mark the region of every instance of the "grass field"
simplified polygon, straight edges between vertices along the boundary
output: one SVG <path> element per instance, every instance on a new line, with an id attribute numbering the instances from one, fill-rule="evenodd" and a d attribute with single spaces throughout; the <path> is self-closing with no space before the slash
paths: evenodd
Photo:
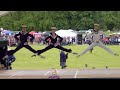
<path id="1" fill-rule="evenodd" d="M 58 49 L 54 48 L 42 54 L 43 55 L 47 58 L 43 59 L 38 56 L 36 57 L 31 57 L 32 54 L 33 56 L 33 53 L 29 51 L 25 48 L 23 48 L 14 54 L 16 58 L 16 60 L 12 65 L 13 69 L 30 69 L 34 70 L 37 69 L 35 70 L 42 69 L 47 69 L 54 68 L 58 69 L 62 68 L 60 66 L 60 53 Z M 68 67 L 66 68 L 76 68 L 81 69 L 85 68 L 85 64 L 89 65 L 88 66 L 88 68 L 93 68 L 91 67 L 100 68 L 105 68 L 107 66 L 110 68 L 120 68 L 120 56 L 114 56 L 110 54 L 106 51 L 103 49 L 99 47 L 95 47 L 92 54 L 89 53 L 91 52 L 88 52 L 82 56 L 78 58 L 77 59 L 76 55 L 69 54 L 67 61 L 67 65 Z M 88 45 L 73 45 L 69 46 L 65 46 L 63 47 L 70 48 L 75 52 L 81 53 L 84 49 L 88 47 Z M 112 49 L 112 50 L 120 55 L 120 46 L 118 45 L 113 45 L 115 46 L 109 45 L 106 46 L 111 49 Z M 42 49 L 47 46 L 39 45 L 31 45 L 35 50 Z M 16 47 L 11 47 L 11 49 L 13 49 Z"/>

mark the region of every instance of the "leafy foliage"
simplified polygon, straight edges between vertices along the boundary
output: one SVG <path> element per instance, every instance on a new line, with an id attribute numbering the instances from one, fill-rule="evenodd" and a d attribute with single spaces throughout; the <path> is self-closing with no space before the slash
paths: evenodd
<path id="1" fill-rule="evenodd" d="M 17 12 L 12 12 L 4 16 L 0 17 L 0 27 L 4 27 L 2 28 L 11 30 L 16 31 L 17 31 L 21 29 L 20 27 L 22 24 L 26 24 L 28 27 L 28 31 L 32 31 L 31 30 L 34 26 L 35 31 L 49 31 L 49 30 L 51 26 L 55 26 L 59 29 L 69 29 L 69 28 L 77 30 L 89 29 L 93 28 L 93 24 L 95 23 L 99 23 L 100 24 L 102 29 L 105 30 L 119 30 L 120 28 L 120 11 L 15 11 Z"/>

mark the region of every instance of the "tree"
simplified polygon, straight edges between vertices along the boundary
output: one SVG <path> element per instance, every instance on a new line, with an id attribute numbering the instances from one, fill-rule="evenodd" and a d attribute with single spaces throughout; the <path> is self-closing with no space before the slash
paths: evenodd
<path id="1" fill-rule="evenodd" d="M 78 30 L 85 29 L 89 29 L 93 28 L 93 24 L 95 23 L 99 23 L 101 27 L 101 29 L 106 30 L 108 29 L 113 30 L 113 28 L 120 29 L 120 11 L 18 11 L 10 13 L 8 15 L 0 17 L 0 26 L 6 29 L 13 30 L 18 30 L 22 29 L 20 28 L 22 24 L 26 24 L 28 27 L 28 31 L 32 30 L 31 29 L 31 27 L 35 27 L 35 30 L 38 31 L 44 31 L 49 30 L 51 26 L 55 26 L 59 29 L 69 29 L 69 28 Z"/>

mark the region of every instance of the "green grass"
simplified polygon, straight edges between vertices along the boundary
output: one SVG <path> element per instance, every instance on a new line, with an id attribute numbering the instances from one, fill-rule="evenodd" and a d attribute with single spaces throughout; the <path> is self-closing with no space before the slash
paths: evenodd
<path id="1" fill-rule="evenodd" d="M 38 56 L 36 57 L 32 57 L 30 56 L 34 54 L 33 53 L 29 51 L 25 48 L 23 48 L 14 54 L 16 58 L 16 60 L 12 65 L 13 69 L 34 69 L 32 70 L 39 69 L 45 69 L 54 68 L 58 69 L 62 68 L 60 66 L 60 57 L 59 55 L 60 53 L 58 49 L 54 48 L 42 54 L 42 55 L 46 56 L 46 59 L 43 59 Z M 76 55 L 69 54 L 69 56 L 67 60 L 67 65 L 68 67 L 66 68 L 77 68 L 81 69 L 85 68 L 85 64 L 88 64 L 88 68 L 96 67 L 97 68 L 105 68 L 105 66 L 108 66 L 110 68 L 120 68 L 120 56 L 113 56 L 103 49 L 99 47 L 95 47 L 92 54 L 89 53 L 91 52 L 88 52 L 82 56 L 78 58 L 77 59 Z M 78 52 L 79 53 L 83 51 L 84 49 L 88 47 L 88 45 L 74 45 L 70 46 L 63 46 L 67 48 L 71 48 L 74 52 Z M 113 46 L 107 45 L 107 47 L 111 49 L 115 52 L 116 52 L 120 55 L 120 47 L 119 45 Z M 46 46 L 40 45 L 32 45 L 32 46 L 35 50 L 42 49 Z M 10 49 L 14 49 L 14 47 L 13 47 Z"/>

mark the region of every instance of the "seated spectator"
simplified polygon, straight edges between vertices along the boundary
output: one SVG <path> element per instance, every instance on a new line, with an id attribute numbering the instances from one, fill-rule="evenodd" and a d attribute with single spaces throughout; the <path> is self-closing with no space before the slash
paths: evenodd
<path id="1" fill-rule="evenodd" d="M 51 76 L 48 77 L 48 79 L 60 79 L 60 76 L 58 75 L 56 70 L 54 71 L 53 71 Z"/>

